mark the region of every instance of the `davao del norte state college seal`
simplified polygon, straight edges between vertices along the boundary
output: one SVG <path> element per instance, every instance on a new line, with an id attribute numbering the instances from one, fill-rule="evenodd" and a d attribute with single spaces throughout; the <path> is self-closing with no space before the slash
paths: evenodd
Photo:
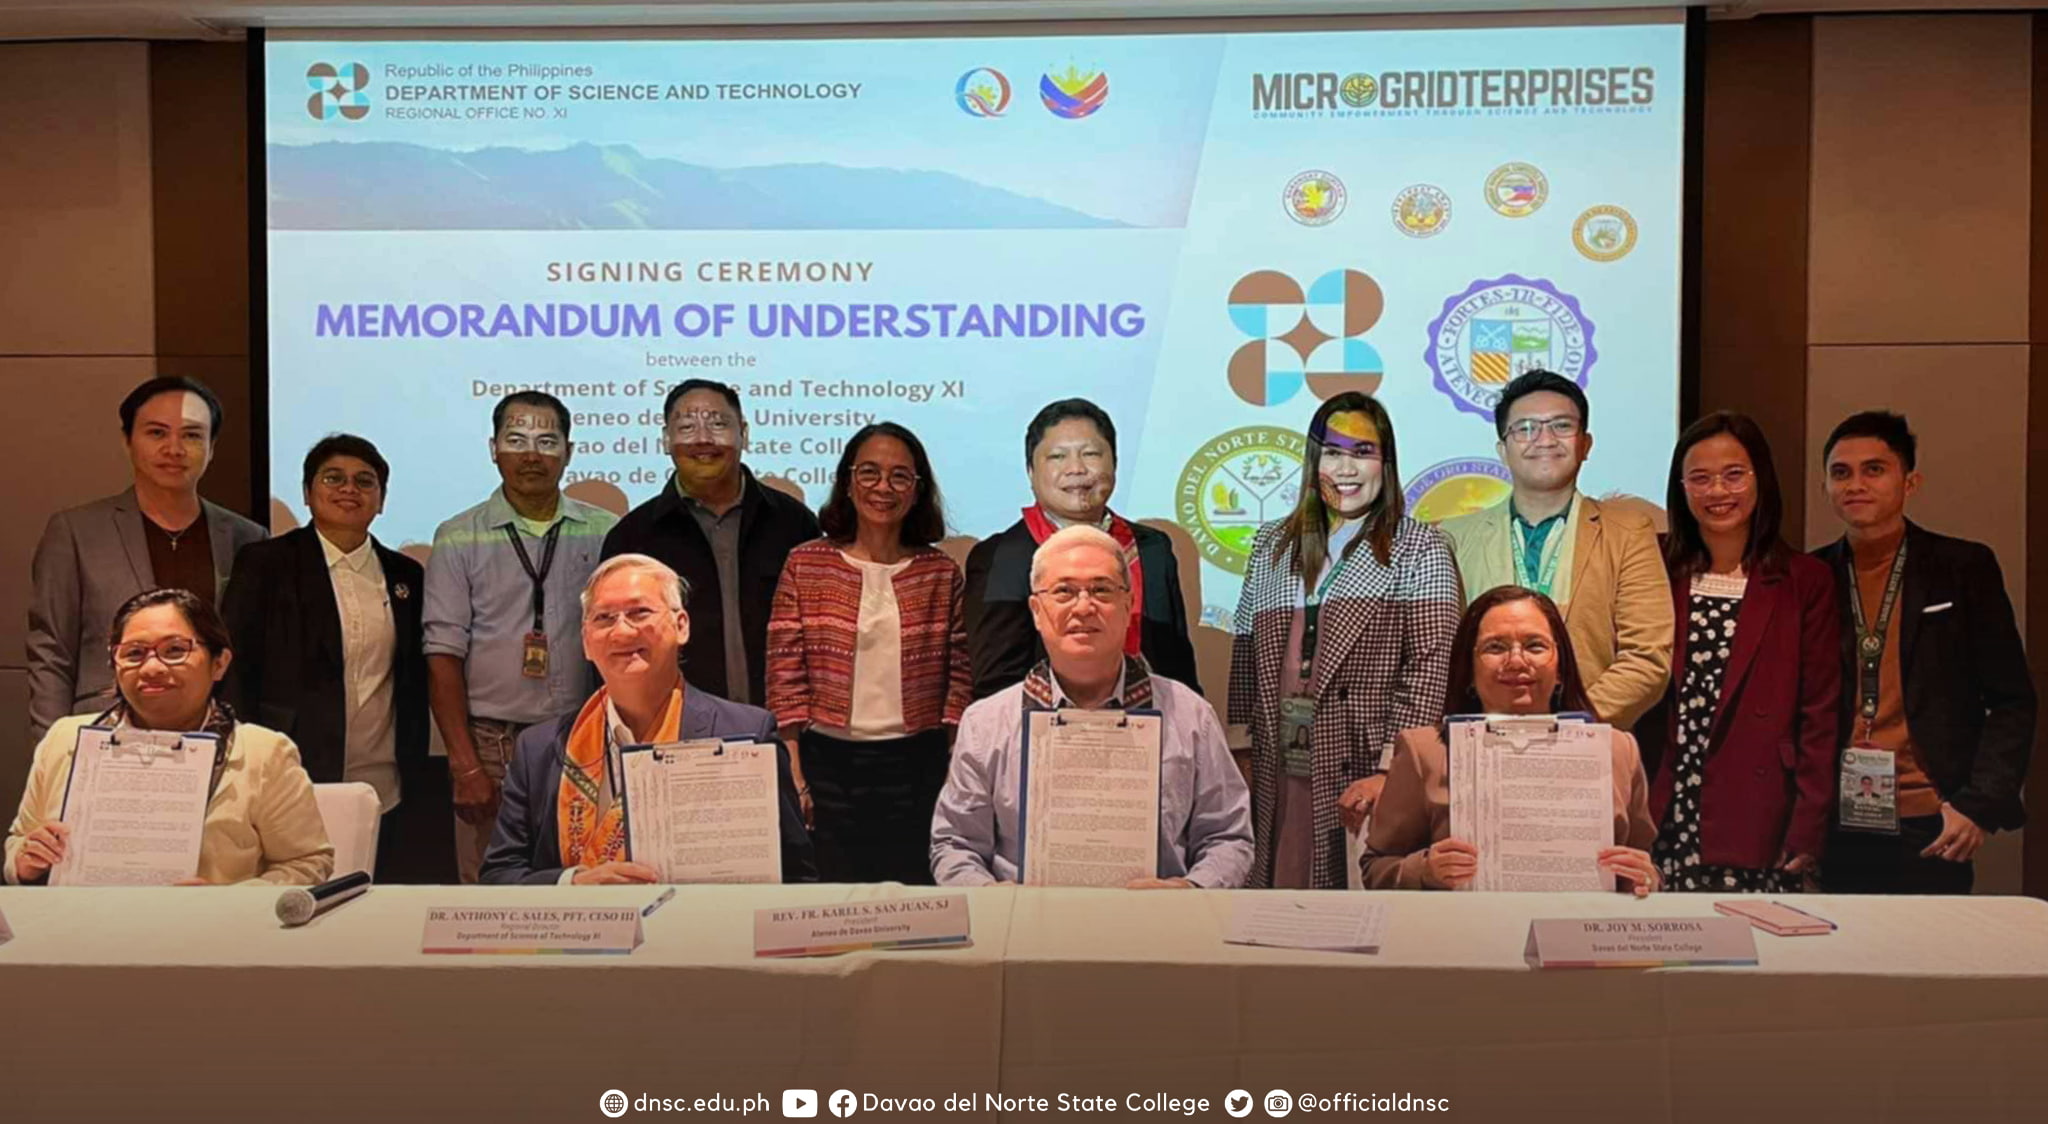
<path id="1" fill-rule="evenodd" d="M 1203 560 L 1232 574 L 1243 576 L 1254 537 L 1262 524 L 1290 513 L 1297 502 L 1306 441 L 1302 433 L 1272 426 L 1254 425 L 1227 431 L 1204 444 L 1186 464 L 1175 490 L 1176 521 L 1191 535 Z"/>
<path id="2" fill-rule="evenodd" d="M 1451 398 L 1456 408 L 1491 419 L 1502 389 L 1517 376 L 1534 369 L 1550 370 L 1584 387 L 1597 355 L 1593 342 L 1594 327 L 1575 298 L 1546 281 L 1509 274 L 1495 279 L 1475 281 L 1463 292 L 1449 298 L 1429 327 L 1429 345 L 1423 357 L 1433 373 L 1433 386 Z"/>

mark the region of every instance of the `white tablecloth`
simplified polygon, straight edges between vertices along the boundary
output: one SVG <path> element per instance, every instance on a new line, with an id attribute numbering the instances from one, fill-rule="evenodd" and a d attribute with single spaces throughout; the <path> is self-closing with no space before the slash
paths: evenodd
<path id="1" fill-rule="evenodd" d="M 991 889 L 971 892 L 974 948 L 759 962 L 751 957 L 754 908 L 928 891 L 827 887 L 688 887 L 646 923 L 646 944 L 629 957 L 422 956 L 417 950 L 428 905 L 645 904 L 648 889 L 384 887 L 299 931 L 278 927 L 267 890 L 0 890 L 0 907 L 18 935 L 0 950 L 0 1007 L 10 1015 L 0 1070 L 0 1120 L 591 1121 L 602 1090 L 676 1097 L 766 1095 L 777 1120 L 783 1088 L 911 1094 L 1114 1095 L 1121 1111 L 1128 1094 L 1209 1097 L 1214 1120 L 1229 1089 L 1449 1098 L 1452 1119 L 1692 1121 L 1738 1124 L 1767 1120 L 2038 1120 L 2048 1099 L 2048 904 L 2022 899 L 1809 898 L 1801 904 L 1842 924 L 1830 937 L 1758 939 L 1758 968 L 1534 972 L 1520 958 L 1531 917 L 1706 916 L 1714 896 L 1393 894 L 1385 949 L 1377 957 L 1226 946 L 1220 940 L 1235 894 Z"/>
<path id="2" fill-rule="evenodd" d="M 977 944 L 970 949 L 755 961 L 752 911 L 772 905 L 813 904 L 920 891 L 852 886 L 688 887 L 644 923 L 646 943 L 629 956 L 429 956 L 419 953 L 425 911 L 430 905 L 646 905 L 655 893 L 642 887 L 386 887 L 296 930 L 281 929 L 273 914 L 277 891 L 248 888 L 109 890 L 0 889 L 0 908 L 18 935 L 0 949 L 0 1008 L 9 1014 L 0 1061 L 0 1121 L 392 1122 L 432 1119 L 457 1124 L 594 1120 L 605 1089 L 660 1096 L 765 1093 L 778 1120 L 783 1088 L 886 1089 L 902 1094 L 996 1087 L 1001 994 L 1000 955 L 1013 895 L 1005 890 L 972 891 L 969 906 Z"/>
<path id="3" fill-rule="evenodd" d="M 1004 969 L 1003 1089 L 1023 1093 L 1153 1090 L 1211 1095 L 1231 1089 L 1449 1097 L 1453 1119 L 1685 1121 L 1743 1124 L 1758 1120 L 1973 1121 L 2041 1120 L 2048 1107 L 2048 903 L 2018 898 L 1887 899 L 1815 896 L 1799 903 L 1841 925 L 1835 935 L 1783 939 L 1759 933 L 1757 968 L 1530 971 L 1521 956 L 1532 917 L 1711 916 L 1715 895 L 1493 895 L 1414 893 L 1378 895 L 1392 905 L 1383 953 L 1374 957 L 1223 945 L 1232 896 L 1061 892 L 1021 897 L 1013 914 Z"/>

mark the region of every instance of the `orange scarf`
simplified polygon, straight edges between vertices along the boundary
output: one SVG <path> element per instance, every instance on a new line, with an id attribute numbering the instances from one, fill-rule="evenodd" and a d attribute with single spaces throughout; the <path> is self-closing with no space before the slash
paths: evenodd
<path id="1" fill-rule="evenodd" d="M 608 688 L 601 688 L 583 707 L 572 726 L 564 751 L 564 769 L 557 795 L 559 847 L 564 867 L 581 867 L 622 860 L 625 856 L 624 801 L 616 792 L 609 808 L 599 815 L 601 787 L 606 783 L 607 718 Z M 661 743 L 676 741 L 682 712 L 682 690 L 677 688 L 665 707 L 653 741 Z"/>

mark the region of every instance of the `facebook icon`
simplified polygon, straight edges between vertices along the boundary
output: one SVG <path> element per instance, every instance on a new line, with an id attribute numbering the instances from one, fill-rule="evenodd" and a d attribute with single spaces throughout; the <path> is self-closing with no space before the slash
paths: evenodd
<path id="1" fill-rule="evenodd" d="M 858 1106 L 858 1097 L 849 1090 L 842 1089 L 832 1093 L 826 1103 L 834 1116 L 843 1118 L 853 1116 Z"/>

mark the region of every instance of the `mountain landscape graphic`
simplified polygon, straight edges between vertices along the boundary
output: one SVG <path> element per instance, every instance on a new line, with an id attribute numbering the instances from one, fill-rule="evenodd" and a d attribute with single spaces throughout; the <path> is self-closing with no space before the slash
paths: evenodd
<path id="1" fill-rule="evenodd" d="M 725 230 L 1107 229 L 1129 225 L 945 172 L 849 167 L 821 163 L 719 168 L 642 155 L 633 146 L 582 144 L 548 151 L 498 147 L 459 152 L 391 141 L 267 146 L 270 227 L 301 230 Z"/>

